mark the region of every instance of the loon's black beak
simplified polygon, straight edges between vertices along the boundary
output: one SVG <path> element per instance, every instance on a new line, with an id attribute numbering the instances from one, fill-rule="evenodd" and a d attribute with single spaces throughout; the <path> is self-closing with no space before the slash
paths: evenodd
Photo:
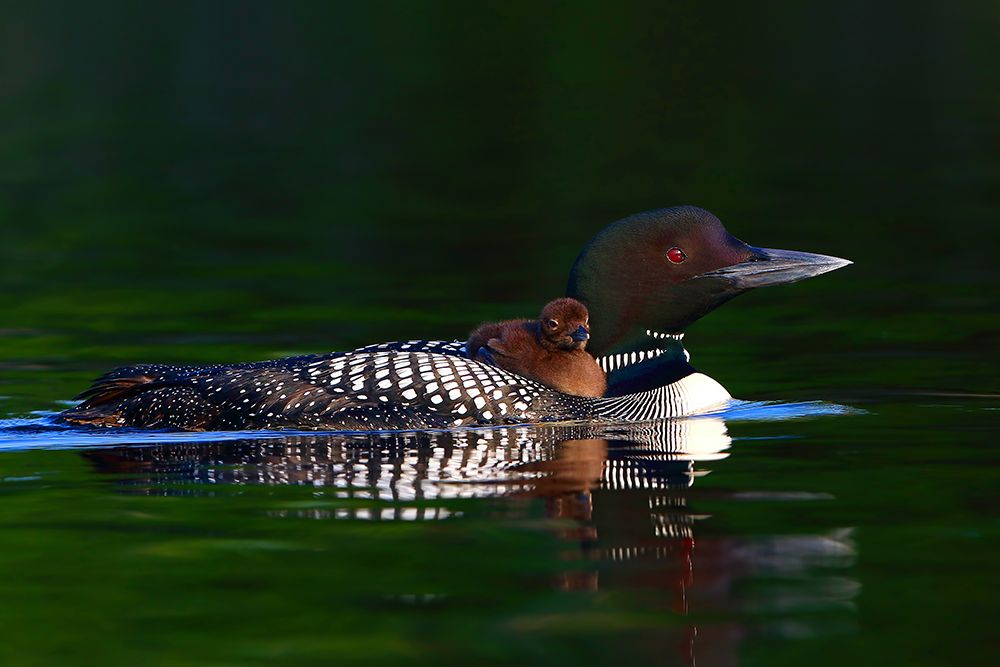
<path id="1" fill-rule="evenodd" d="M 738 289 L 743 290 L 764 286 L 788 284 L 826 273 L 854 263 L 848 260 L 832 256 L 796 251 L 751 247 L 752 256 L 745 261 L 698 275 L 696 278 L 709 277 L 721 278 Z"/>
<path id="2" fill-rule="evenodd" d="M 570 335 L 573 340 L 577 342 L 581 342 L 586 341 L 591 337 L 589 333 L 581 324 L 578 329 L 571 334 Z"/>

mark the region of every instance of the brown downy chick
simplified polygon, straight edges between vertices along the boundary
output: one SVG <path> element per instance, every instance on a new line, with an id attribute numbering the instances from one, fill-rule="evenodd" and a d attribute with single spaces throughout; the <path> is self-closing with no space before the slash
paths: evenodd
<path id="1" fill-rule="evenodd" d="M 593 357 L 584 350 L 589 338 L 589 315 L 585 306 L 575 299 L 561 298 L 546 304 L 537 320 L 515 320 L 483 324 L 472 332 L 466 346 L 468 356 L 475 360 L 491 364 L 532 379 L 564 393 L 582 396 L 599 397 L 606 392 L 606 376 Z"/>

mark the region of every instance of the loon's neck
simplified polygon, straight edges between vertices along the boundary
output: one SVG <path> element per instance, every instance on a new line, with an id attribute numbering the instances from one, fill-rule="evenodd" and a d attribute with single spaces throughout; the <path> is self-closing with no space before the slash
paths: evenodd
<path id="1" fill-rule="evenodd" d="M 682 343 L 683 334 L 664 334 L 648 330 L 645 336 L 627 349 L 621 349 L 598 359 L 599 364 L 607 372 L 608 388 L 606 396 L 618 396 L 646 391 L 670 384 L 697 371 L 689 363 L 690 357 Z"/>

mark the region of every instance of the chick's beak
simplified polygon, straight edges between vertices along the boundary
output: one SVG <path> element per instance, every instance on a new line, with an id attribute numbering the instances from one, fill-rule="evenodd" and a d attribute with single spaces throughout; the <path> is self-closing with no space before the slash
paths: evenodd
<path id="1" fill-rule="evenodd" d="M 570 335 L 573 340 L 577 342 L 584 342 L 590 339 L 590 335 L 587 329 L 582 325 L 580 325 L 577 330 L 576 330 Z"/>

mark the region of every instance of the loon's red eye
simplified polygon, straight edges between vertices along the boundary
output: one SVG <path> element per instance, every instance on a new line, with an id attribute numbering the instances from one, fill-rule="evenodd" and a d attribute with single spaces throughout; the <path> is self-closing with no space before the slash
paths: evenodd
<path id="1" fill-rule="evenodd" d="M 685 261 L 687 257 L 683 250 L 676 246 L 669 249 L 666 254 L 668 259 L 673 263 L 681 263 Z"/>

